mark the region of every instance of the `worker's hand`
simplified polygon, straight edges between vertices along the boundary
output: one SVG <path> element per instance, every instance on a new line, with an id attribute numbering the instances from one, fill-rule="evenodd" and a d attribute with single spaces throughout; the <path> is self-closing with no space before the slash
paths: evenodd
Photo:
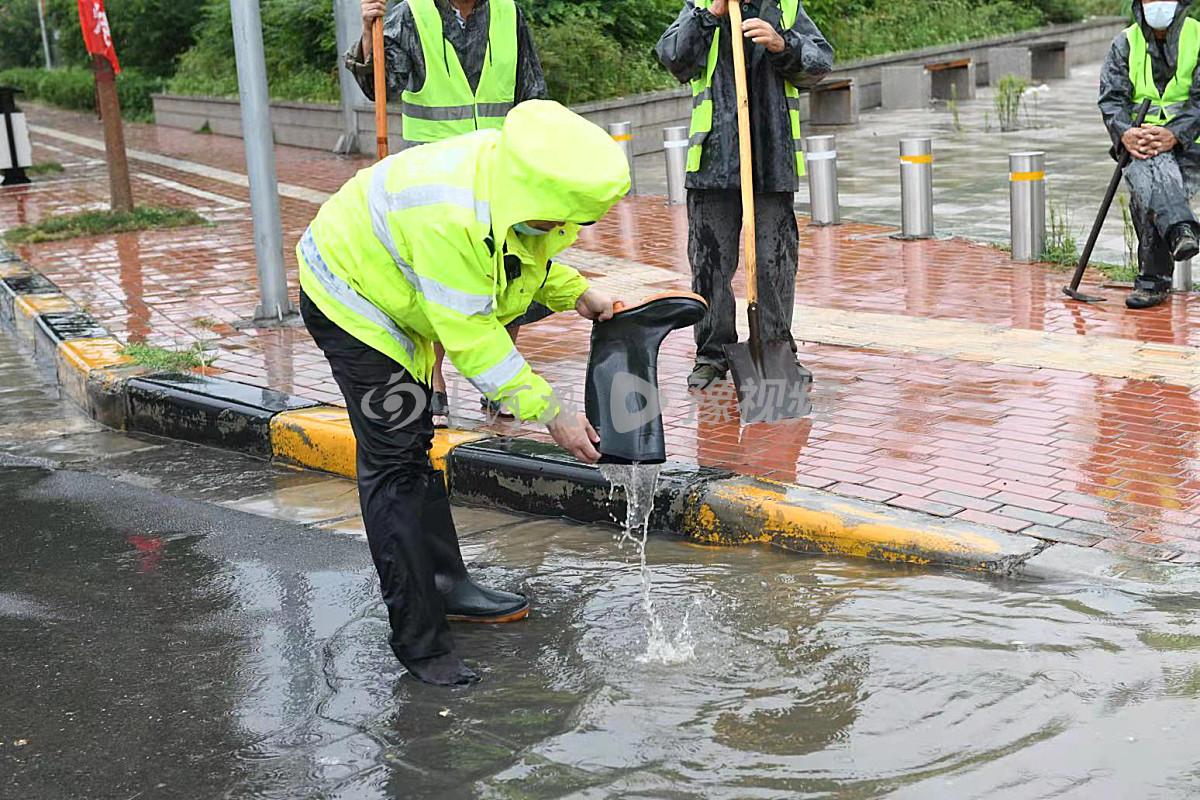
<path id="1" fill-rule="evenodd" d="M 579 460 L 586 463 L 595 463 L 599 461 L 600 455 L 595 446 L 601 439 L 584 414 L 563 410 L 547 426 L 549 433 L 557 444 Z"/>
<path id="2" fill-rule="evenodd" d="M 1148 137 L 1149 144 L 1147 149 L 1152 150 L 1152 155 L 1156 155 L 1173 150 L 1178 143 L 1177 138 L 1171 130 L 1165 127 L 1157 126 L 1150 126 L 1143 129 L 1148 132 Z"/>
<path id="3" fill-rule="evenodd" d="M 707 10 L 716 17 L 725 17 L 728 13 L 728 0 L 713 0 L 713 1 Z"/>
<path id="4" fill-rule="evenodd" d="M 1135 158 L 1141 160 L 1147 159 L 1154 155 L 1150 150 L 1150 137 L 1147 128 L 1132 127 L 1123 134 L 1121 140 L 1126 150 Z"/>
<path id="5" fill-rule="evenodd" d="M 578 299 L 575 308 L 580 315 L 591 321 L 608 321 L 614 316 L 614 299 L 594 289 L 589 288 Z"/>
<path id="6" fill-rule="evenodd" d="M 786 43 L 782 35 L 778 33 L 772 25 L 760 18 L 746 20 L 743 24 L 743 31 L 745 38 L 763 46 L 771 53 L 782 53 L 786 47 Z"/>
<path id="7" fill-rule="evenodd" d="M 372 49 L 372 31 L 375 20 L 384 17 L 387 9 L 387 0 L 361 0 L 361 14 L 363 25 L 362 47 L 364 60 L 370 57 Z"/>

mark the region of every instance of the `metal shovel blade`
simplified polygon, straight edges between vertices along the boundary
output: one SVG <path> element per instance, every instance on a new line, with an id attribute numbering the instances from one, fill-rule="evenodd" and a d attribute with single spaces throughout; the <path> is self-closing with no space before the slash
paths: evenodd
<path id="1" fill-rule="evenodd" d="M 724 349 L 729 362 L 738 396 L 740 416 L 743 425 L 801 418 L 811 413 L 810 389 L 812 382 L 812 373 L 795 362 L 795 353 L 786 342 L 759 343 L 757 350 L 750 342 L 726 345 Z"/>
<path id="2" fill-rule="evenodd" d="M 1064 294 L 1074 300 L 1085 303 L 1100 303 L 1108 301 L 1106 297 L 1089 295 L 1072 288 L 1068 286 L 1064 286 L 1062 290 Z"/>

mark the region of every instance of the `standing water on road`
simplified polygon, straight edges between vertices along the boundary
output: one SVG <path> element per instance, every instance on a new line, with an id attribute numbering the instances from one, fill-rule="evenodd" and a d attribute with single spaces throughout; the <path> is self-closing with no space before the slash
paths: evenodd
<path id="1" fill-rule="evenodd" d="M 646 547 L 650 521 L 661 465 L 653 464 L 603 464 L 599 466 L 601 473 L 610 484 L 610 500 L 614 499 L 618 486 L 625 491 L 626 515 L 618 546 L 630 543 L 637 549 L 642 590 L 642 610 L 646 617 L 647 651 L 637 658 L 644 663 L 675 664 L 686 662 L 694 656 L 694 647 L 690 635 L 690 609 L 685 611 L 677 633 L 673 637 L 667 634 L 661 615 L 655 609 L 652 589 L 653 577 L 646 560 Z"/>

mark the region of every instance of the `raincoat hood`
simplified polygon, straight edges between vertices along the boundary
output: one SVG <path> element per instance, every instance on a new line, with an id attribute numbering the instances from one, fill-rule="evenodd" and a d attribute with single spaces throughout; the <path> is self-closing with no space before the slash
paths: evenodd
<path id="1" fill-rule="evenodd" d="M 631 183 L 628 163 L 621 147 L 602 129 L 554 101 L 531 100 L 518 105 L 507 115 L 493 159 L 489 199 L 492 212 L 493 229 L 502 236 L 516 223 L 531 220 L 562 221 L 579 224 L 598 221 L 629 191 Z"/>

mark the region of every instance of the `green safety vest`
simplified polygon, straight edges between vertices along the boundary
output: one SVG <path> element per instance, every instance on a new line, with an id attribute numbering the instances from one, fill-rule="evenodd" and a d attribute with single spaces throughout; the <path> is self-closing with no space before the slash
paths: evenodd
<path id="1" fill-rule="evenodd" d="M 489 4 L 489 44 L 478 86 L 473 93 L 455 50 L 445 39 L 442 18 L 434 0 L 409 0 L 423 52 L 426 75 L 420 91 L 403 91 L 403 136 L 406 141 L 421 143 L 432 142 L 480 129 L 499 129 L 515 101 L 518 52 L 517 35 L 517 11 L 514 0 L 492 0 Z"/>
<path id="2" fill-rule="evenodd" d="M 720 28 L 714 33 L 704 74 L 691 81 L 693 104 L 687 162 L 687 172 L 695 172 L 700 170 L 704 143 L 713 126 L 713 109 L 712 84 L 718 61 Z M 800 90 L 789 82 L 785 81 L 785 93 L 796 157 L 795 165 L 798 176 L 805 176 L 806 170 L 802 142 L 800 114 Z M 799 0 L 780 0 L 783 27 L 789 30 L 795 23 L 799 10 Z M 694 0 L 697 8 L 709 8 L 712 0 Z"/>
<path id="3" fill-rule="evenodd" d="M 548 384 L 534 373 L 514 345 L 504 326 L 522 315 L 535 300 L 555 311 L 571 310 L 589 284 L 576 270 L 550 261 L 577 238 L 581 223 L 599 220 L 630 188 L 629 168 L 623 152 L 605 131 L 551 101 L 529 101 L 512 110 L 502 131 L 481 131 L 402 151 L 360 172 L 323 205 L 298 245 L 300 287 L 328 318 L 359 341 L 388 356 L 429 386 L 434 364 L 433 342 L 441 342 L 454 366 L 488 398 L 503 403 L 522 419 L 546 419 L 560 408 Z M 567 223 L 543 237 L 518 236 L 511 227 L 527 220 L 561 220 Z"/>
<path id="4" fill-rule="evenodd" d="M 1129 73 L 1133 88 L 1133 99 L 1136 107 L 1149 98 L 1152 103 L 1145 122 L 1151 125 L 1164 125 L 1176 117 L 1184 104 L 1189 99 L 1193 76 L 1200 58 L 1200 22 L 1189 17 L 1184 23 L 1178 46 L 1179 59 L 1176 73 L 1163 92 L 1159 91 L 1154 79 L 1152 60 L 1149 56 L 1147 42 L 1140 25 L 1134 24 L 1125 30 L 1130 46 Z"/>

